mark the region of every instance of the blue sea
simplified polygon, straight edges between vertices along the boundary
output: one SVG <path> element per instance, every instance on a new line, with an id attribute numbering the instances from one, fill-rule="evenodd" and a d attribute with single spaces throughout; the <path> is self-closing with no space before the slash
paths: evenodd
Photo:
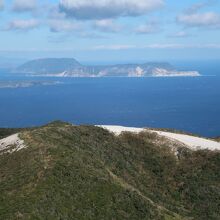
<path id="1" fill-rule="evenodd" d="M 132 126 L 138 127 L 171 128 L 182 130 L 209 137 L 220 136 L 220 65 L 218 61 L 210 62 L 176 62 L 175 64 L 179 69 L 192 70 L 199 70 L 203 75 L 202 77 L 190 78 L 183 77 L 177 78 L 59 78 L 21 77 L 9 74 L 4 70 L 0 70 L 0 127 L 26 127 L 42 125 L 54 120 L 62 120 L 76 124 L 96 124 Z M 26 82 L 36 82 L 28 84 Z"/>

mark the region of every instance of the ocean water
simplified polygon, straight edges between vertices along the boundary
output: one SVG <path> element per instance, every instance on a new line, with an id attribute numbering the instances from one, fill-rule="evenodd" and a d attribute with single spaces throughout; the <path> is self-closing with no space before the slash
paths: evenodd
<path id="1" fill-rule="evenodd" d="M 95 78 L 29 78 L 9 76 L 5 70 L 0 72 L 0 127 L 23 127 L 36 126 L 44 124 L 54 120 L 62 120 L 70 122 L 74 124 L 101 124 L 146 127 L 173 128 L 211 137 L 216 136 L 220 136 L 220 68 L 209 66 L 203 67 L 198 65 L 196 69 L 201 68 L 200 72 L 206 76 L 191 78 Z M 23 84 L 30 81 L 35 83 Z M 189 69 L 193 67 L 188 65 Z"/>

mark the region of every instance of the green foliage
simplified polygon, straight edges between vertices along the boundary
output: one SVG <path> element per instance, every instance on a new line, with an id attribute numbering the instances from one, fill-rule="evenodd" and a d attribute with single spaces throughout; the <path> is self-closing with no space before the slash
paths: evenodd
<path id="1" fill-rule="evenodd" d="M 17 129 L 5 128 L 0 128 L 0 139 L 2 139 L 6 137 L 21 131 L 21 129 Z"/>
<path id="2" fill-rule="evenodd" d="M 218 137 L 214 139 L 217 141 L 220 142 L 220 137 Z"/>
<path id="3" fill-rule="evenodd" d="M 167 220 L 182 219 L 196 219 L 203 220 L 220 218 L 220 175 L 219 171 L 220 165 L 220 156 L 219 152 L 201 151 L 193 152 L 180 148 L 178 159 L 171 151 L 168 144 L 155 144 L 159 136 L 145 132 L 138 134 L 124 133 L 117 137 L 103 129 L 91 126 L 73 126 L 69 124 L 57 121 L 46 126 L 22 132 L 21 137 L 29 147 L 13 154 L 5 154 L 0 156 L 0 219 L 74 219 L 78 220 L 83 219 L 163 219 Z"/>

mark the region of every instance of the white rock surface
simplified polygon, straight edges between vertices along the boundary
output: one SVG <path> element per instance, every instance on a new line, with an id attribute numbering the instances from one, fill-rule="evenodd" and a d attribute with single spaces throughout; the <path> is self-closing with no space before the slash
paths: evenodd
<path id="1" fill-rule="evenodd" d="M 183 134 L 179 134 L 175 133 L 167 132 L 160 131 L 147 129 L 141 128 L 128 127 L 116 126 L 106 125 L 102 125 L 98 127 L 101 127 L 110 131 L 117 135 L 119 135 L 123 132 L 131 132 L 138 133 L 142 131 L 156 132 L 158 135 L 163 136 L 170 139 L 171 140 L 178 141 L 184 144 L 189 148 L 193 150 L 205 149 L 212 150 L 219 150 L 220 152 L 220 143 L 215 141 L 204 138 L 197 137 Z"/>
<path id="2" fill-rule="evenodd" d="M 184 77 L 182 76 L 189 77 L 196 77 L 201 76 L 199 72 L 197 71 L 180 71 L 170 70 L 159 68 L 155 68 L 153 71 L 153 76 L 158 77 L 177 77 L 179 76 L 182 77 L 180 76 Z"/>
<path id="3" fill-rule="evenodd" d="M 19 133 L 15 134 L 0 140 L 0 154 L 7 153 L 12 153 L 16 151 L 18 151 L 24 148 L 26 148 L 25 143 L 24 145 L 24 141 L 19 138 L 19 134 L 17 134 Z"/>

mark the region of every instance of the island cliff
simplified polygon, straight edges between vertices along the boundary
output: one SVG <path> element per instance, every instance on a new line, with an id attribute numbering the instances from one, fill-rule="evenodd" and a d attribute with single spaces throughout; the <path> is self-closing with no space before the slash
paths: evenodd
<path id="1" fill-rule="evenodd" d="M 185 76 L 190 77 L 200 76 L 199 72 L 195 71 L 180 71 L 176 70 L 173 66 L 168 63 L 154 62 L 150 62 L 142 64 L 120 64 L 116 65 L 96 66 L 86 66 L 81 64 L 74 59 L 64 58 L 61 59 L 49 58 L 47 59 L 43 59 L 33 60 L 26 63 L 15 69 L 14 72 L 21 73 L 31 76 L 42 76 L 65 77 L 170 77 Z"/>

